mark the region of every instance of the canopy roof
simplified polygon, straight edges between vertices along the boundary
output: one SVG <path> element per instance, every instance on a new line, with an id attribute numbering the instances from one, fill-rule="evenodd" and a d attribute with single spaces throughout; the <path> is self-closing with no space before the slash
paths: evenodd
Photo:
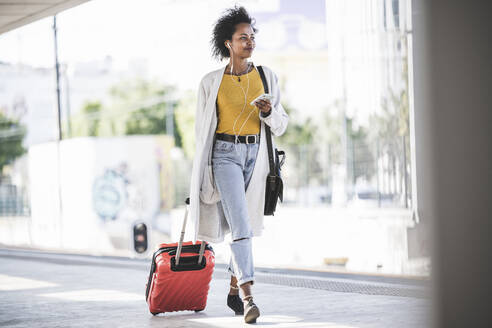
<path id="1" fill-rule="evenodd" d="M 0 34 L 2 34 L 9 31 L 28 24 L 46 17 L 54 15 L 65 10 L 76 6 L 90 0 L 0 0 Z"/>

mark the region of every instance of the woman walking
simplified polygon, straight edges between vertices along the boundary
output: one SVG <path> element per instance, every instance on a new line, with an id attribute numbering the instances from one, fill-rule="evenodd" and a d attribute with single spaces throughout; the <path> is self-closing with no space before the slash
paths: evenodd
<path id="1" fill-rule="evenodd" d="M 260 314 L 258 306 L 254 303 L 251 287 L 255 282 L 252 249 L 252 237 L 260 235 L 263 228 L 263 216 L 265 196 L 265 183 L 269 170 L 265 130 L 265 124 L 269 126 L 273 135 L 278 136 L 283 135 L 288 123 L 288 117 L 281 104 L 278 83 L 275 74 L 266 67 L 257 67 L 249 60 L 255 48 L 255 32 L 254 21 L 243 7 L 235 7 L 227 10 L 215 24 L 212 41 L 213 55 L 220 60 L 229 59 L 227 66 L 207 74 L 202 80 L 199 87 L 197 108 L 195 121 L 196 148 L 190 187 L 190 208 L 195 230 L 194 240 L 205 240 L 211 242 L 222 242 L 227 233 L 231 233 L 231 257 L 228 271 L 231 275 L 230 288 L 226 304 L 237 314 L 243 314 L 245 322 L 254 323 Z M 251 105 L 252 101 L 265 92 L 260 74 L 262 68 L 273 100 L 261 100 Z M 238 292 L 242 292 L 242 300 Z"/>

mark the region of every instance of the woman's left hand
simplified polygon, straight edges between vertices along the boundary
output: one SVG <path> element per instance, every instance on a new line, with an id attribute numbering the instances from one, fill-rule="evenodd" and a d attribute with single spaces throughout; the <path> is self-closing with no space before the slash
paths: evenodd
<path id="1" fill-rule="evenodd" d="M 260 110 L 265 113 L 269 112 L 271 109 L 272 108 L 271 105 L 270 101 L 266 100 L 258 100 L 255 104 L 259 109 Z"/>

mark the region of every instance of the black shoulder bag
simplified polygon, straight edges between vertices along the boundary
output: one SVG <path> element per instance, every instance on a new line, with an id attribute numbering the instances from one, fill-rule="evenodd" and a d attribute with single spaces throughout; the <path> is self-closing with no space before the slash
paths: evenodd
<path id="1" fill-rule="evenodd" d="M 283 199 L 283 183 L 280 174 L 281 167 L 285 160 L 285 152 L 280 150 L 275 149 L 275 160 L 273 154 L 272 137 L 270 128 L 266 123 L 265 125 L 266 137 L 268 152 L 270 170 L 266 180 L 265 202 L 264 215 L 274 215 L 278 198 L 282 203 Z M 257 66 L 263 84 L 265 93 L 269 93 L 269 89 L 262 66 Z M 282 160 L 279 162 L 279 156 L 282 156 Z"/>

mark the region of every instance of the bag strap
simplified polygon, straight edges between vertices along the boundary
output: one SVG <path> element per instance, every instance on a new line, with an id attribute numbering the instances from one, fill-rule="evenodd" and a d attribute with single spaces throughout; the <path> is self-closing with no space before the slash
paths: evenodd
<path id="1" fill-rule="evenodd" d="M 176 258 L 175 256 L 176 266 L 178 266 L 181 254 L 185 232 L 187 222 L 188 214 L 188 205 L 190 204 L 190 200 L 188 197 L 185 202 L 186 204 L 185 212 L 185 216 L 183 222 L 180 238 L 176 252 Z M 202 261 L 203 255 L 205 250 L 205 246 L 206 242 L 202 240 L 200 249 L 198 263 L 200 264 Z"/>
<path id="2" fill-rule="evenodd" d="M 273 154 L 272 137 L 270 127 L 268 124 L 265 124 L 266 137 L 268 153 L 270 171 L 270 175 L 275 175 L 274 161 Z M 269 90 L 265 75 L 262 66 L 257 66 L 258 71 L 260 75 L 263 85 L 265 93 L 269 93 Z"/>

